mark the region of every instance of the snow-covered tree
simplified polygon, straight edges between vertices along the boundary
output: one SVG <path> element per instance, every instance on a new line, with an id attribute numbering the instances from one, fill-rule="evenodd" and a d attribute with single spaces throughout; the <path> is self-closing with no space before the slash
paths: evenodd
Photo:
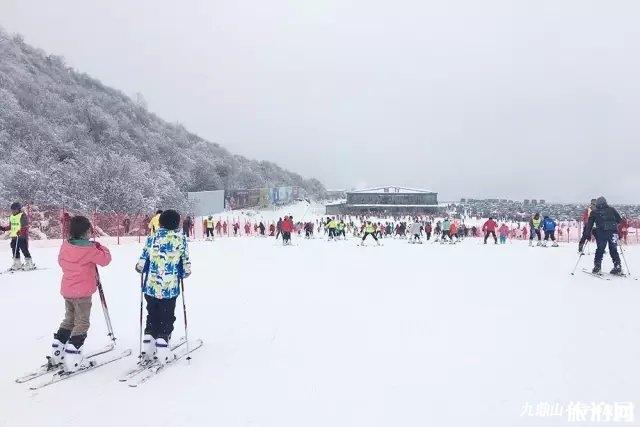
<path id="1" fill-rule="evenodd" d="M 75 210 L 98 210 L 136 213 L 162 207 L 188 208 L 185 193 L 189 191 L 253 188 L 280 186 L 301 186 L 310 194 L 321 194 L 326 190 L 318 180 L 307 180 L 270 162 L 258 162 L 232 154 L 217 144 L 205 140 L 187 131 L 182 125 L 167 123 L 148 111 L 143 96 L 137 93 L 134 100 L 91 77 L 67 67 L 62 57 L 50 55 L 30 46 L 19 36 L 11 37 L 0 29 L 0 145 L 3 155 L 0 159 L 0 203 L 6 204 L 15 199 L 44 206 L 65 206 Z"/>

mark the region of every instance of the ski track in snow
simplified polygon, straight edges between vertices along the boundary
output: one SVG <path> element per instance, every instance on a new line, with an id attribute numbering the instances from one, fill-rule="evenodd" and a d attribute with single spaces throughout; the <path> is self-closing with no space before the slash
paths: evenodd
<path id="1" fill-rule="evenodd" d="M 295 247 L 274 246 L 274 239 L 228 238 L 190 244 L 194 275 L 185 281 L 190 339 L 203 338 L 204 344 L 189 363 L 180 362 L 137 390 L 118 382 L 118 377 L 135 363 L 138 346 L 139 277 L 133 270 L 141 244 L 111 245 L 113 265 L 100 270 L 119 349 L 133 348 L 133 356 L 34 393 L 13 381 L 17 376 L 40 365 L 63 315 L 63 301 L 59 294 L 60 271 L 56 263 L 57 247 L 33 247 L 34 261 L 49 270 L 0 277 L 4 305 L 0 315 L 6 346 L 0 366 L 0 426 L 107 426 L 118 425 L 197 426 L 462 426 L 567 425 L 566 418 L 520 418 L 524 403 L 546 402 L 637 401 L 640 378 L 640 325 L 637 306 L 640 289 L 635 280 L 602 281 L 584 274 L 569 275 L 578 256 L 575 243 L 557 248 L 529 248 L 525 242 L 483 246 L 474 238 L 457 245 L 409 245 L 403 240 L 385 239 L 385 247 L 357 247 L 355 239 L 344 243 L 294 238 Z M 98 295 L 94 295 L 88 349 L 99 348 L 108 342 Z M 176 308 L 176 338 L 184 334 L 180 299 Z M 637 248 L 625 251 L 631 267 L 640 265 Z M 580 267 L 591 268 L 591 257 L 584 257 Z M 605 258 L 604 270 L 611 268 L 610 259 Z"/>

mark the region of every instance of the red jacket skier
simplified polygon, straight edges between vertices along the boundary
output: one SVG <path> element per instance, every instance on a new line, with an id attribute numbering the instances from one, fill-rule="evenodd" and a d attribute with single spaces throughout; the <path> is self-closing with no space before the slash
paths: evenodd
<path id="1" fill-rule="evenodd" d="M 290 217 L 285 217 L 285 218 L 282 223 L 281 227 L 281 231 L 290 233 L 293 232 L 294 227 L 293 222 Z"/>
<path id="2" fill-rule="evenodd" d="M 483 231 L 488 232 L 495 232 L 496 229 L 498 225 L 494 219 L 490 218 L 484 224 L 482 228 Z"/>

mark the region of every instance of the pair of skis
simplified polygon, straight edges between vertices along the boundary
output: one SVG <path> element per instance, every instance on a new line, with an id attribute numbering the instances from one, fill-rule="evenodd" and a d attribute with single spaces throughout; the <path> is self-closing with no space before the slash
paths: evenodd
<path id="1" fill-rule="evenodd" d="M 37 390 L 67 379 L 83 374 L 97 368 L 116 361 L 128 356 L 131 354 L 131 349 L 127 349 L 119 353 L 111 354 L 107 357 L 98 359 L 95 357 L 110 353 L 115 349 L 113 342 L 103 348 L 88 354 L 85 359 L 86 363 L 74 372 L 70 372 L 64 371 L 61 364 L 53 365 L 48 363 L 42 366 L 38 369 L 32 372 L 26 374 L 16 379 L 16 383 L 24 383 L 44 376 L 53 372 L 53 374 L 47 380 L 30 386 L 29 390 Z"/>
<path id="2" fill-rule="evenodd" d="M 603 280 L 610 281 L 614 278 L 620 278 L 622 279 L 627 278 L 631 278 L 635 280 L 637 280 L 638 279 L 634 277 L 623 273 L 621 274 L 610 274 L 606 275 L 602 272 L 598 273 L 594 273 L 591 271 L 585 268 L 581 269 L 584 273 Z"/>
<path id="3" fill-rule="evenodd" d="M 24 383 L 40 377 L 52 372 L 56 372 L 62 369 L 62 364 L 57 364 L 53 365 L 48 362 L 48 363 L 41 365 L 38 369 L 28 373 L 14 380 L 18 383 Z M 100 349 L 92 352 L 86 355 L 85 359 L 92 359 L 97 356 L 110 352 L 114 349 L 114 344 L 112 343 Z"/>
<path id="4" fill-rule="evenodd" d="M 43 267 L 35 267 L 37 268 L 30 269 L 24 270 L 26 269 L 9 269 L 1 271 L 0 270 L 0 275 L 5 274 L 12 274 L 24 272 L 28 272 L 46 270 L 49 268 Z"/>
<path id="5" fill-rule="evenodd" d="M 186 357 L 190 361 L 190 354 L 192 353 L 203 345 L 203 341 L 199 339 L 186 346 L 186 339 L 183 337 L 175 344 L 171 346 L 171 350 L 173 358 L 164 364 L 154 361 L 147 362 L 141 361 L 132 369 L 119 378 L 119 382 L 127 382 L 128 386 L 134 388 L 140 386 L 154 377 L 160 372 L 171 366 L 175 366 L 176 362 Z"/>

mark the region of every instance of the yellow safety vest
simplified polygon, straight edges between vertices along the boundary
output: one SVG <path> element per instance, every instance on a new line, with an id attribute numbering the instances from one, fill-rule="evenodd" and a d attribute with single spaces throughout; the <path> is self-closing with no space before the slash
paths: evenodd
<path id="1" fill-rule="evenodd" d="M 208 219 L 207 217 L 206 222 L 207 229 L 208 228 L 214 228 L 214 220 L 212 219 Z"/>
<path id="2" fill-rule="evenodd" d="M 161 215 L 157 214 L 150 220 L 149 225 L 150 230 L 151 228 L 151 232 L 156 232 L 159 228 L 159 220 L 160 216 Z"/>
<path id="3" fill-rule="evenodd" d="M 542 219 L 537 219 L 537 220 L 532 218 L 532 223 L 535 229 L 541 228 L 540 227 L 540 225 L 542 221 Z"/>
<path id="4" fill-rule="evenodd" d="M 375 231 L 375 227 L 372 225 L 366 225 L 365 228 L 365 232 L 368 233 L 373 233 Z"/>
<path id="5" fill-rule="evenodd" d="M 21 226 L 21 219 L 23 214 L 21 211 L 20 213 L 13 215 L 11 215 L 9 219 L 10 221 L 10 235 L 9 235 L 11 238 L 19 236 L 18 235 L 19 230 L 20 232 Z"/>

